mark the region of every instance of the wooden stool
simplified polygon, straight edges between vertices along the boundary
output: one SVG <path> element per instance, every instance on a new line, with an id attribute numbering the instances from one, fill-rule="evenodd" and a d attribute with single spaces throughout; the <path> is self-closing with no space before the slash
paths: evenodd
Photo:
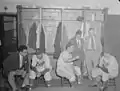
<path id="1" fill-rule="evenodd" d="M 35 84 L 39 84 L 41 80 L 43 80 L 46 88 L 47 87 L 48 87 L 47 83 L 44 78 L 44 75 L 39 76 L 41 77 L 36 77 L 35 82 Z"/>
<path id="2" fill-rule="evenodd" d="M 116 82 L 114 77 L 113 79 L 109 79 L 106 85 L 105 89 L 101 90 L 100 88 L 99 91 L 108 91 L 108 87 L 114 87 L 114 90 L 112 91 L 116 91 Z"/>
<path id="3" fill-rule="evenodd" d="M 116 82 L 115 78 L 111 78 L 113 79 L 109 79 L 107 83 L 107 88 L 112 86 L 113 88 L 114 86 L 114 91 L 116 91 Z"/>

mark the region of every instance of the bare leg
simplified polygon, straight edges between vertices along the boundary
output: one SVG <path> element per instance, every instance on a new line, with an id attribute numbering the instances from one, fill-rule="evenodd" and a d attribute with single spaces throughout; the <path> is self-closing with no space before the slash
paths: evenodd
<path id="1" fill-rule="evenodd" d="M 81 71 L 80 67 L 76 66 L 74 67 L 75 69 L 75 73 L 77 76 L 78 85 L 79 84 L 81 84 L 82 74 L 81 76 Z"/>

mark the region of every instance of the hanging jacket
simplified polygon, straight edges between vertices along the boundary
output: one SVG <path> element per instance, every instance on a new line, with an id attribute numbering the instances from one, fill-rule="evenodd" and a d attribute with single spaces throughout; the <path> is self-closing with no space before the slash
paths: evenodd
<path id="1" fill-rule="evenodd" d="M 37 33 L 36 35 L 37 26 L 35 22 L 34 22 L 31 27 L 29 32 L 28 45 L 30 48 L 36 49 L 36 39 Z"/>
<path id="2" fill-rule="evenodd" d="M 26 36 L 25 31 L 20 23 L 19 27 L 18 36 L 18 46 L 22 45 L 26 45 Z"/>
<path id="3" fill-rule="evenodd" d="M 44 30 L 42 24 L 41 26 L 40 39 L 40 43 L 39 41 L 40 45 L 40 49 L 41 53 L 45 53 L 45 35 Z"/>
<path id="4" fill-rule="evenodd" d="M 62 27 L 62 23 L 61 21 L 58 25 L 55 39 L 54 45 L 55 51 L 53 57 L 53 58 L 58 59 L 60 55 L 61 51 L 61 35 Z"/>

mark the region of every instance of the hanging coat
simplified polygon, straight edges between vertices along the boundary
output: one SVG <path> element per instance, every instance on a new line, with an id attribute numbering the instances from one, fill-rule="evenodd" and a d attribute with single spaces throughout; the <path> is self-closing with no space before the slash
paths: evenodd
<path id="1" fill-rule="evenodd" d="M 67 42 L 68 44 L 68 39 L 67 32 L 65 26 L 63 26 L 62 38 L 61 43 L 61 51 L 65 50 L 66 46 Z"/>
<path id="2" fill-rule="evenodd" d="M 45 35 L 44 30 L 42 24 L 41 26 L 40 39 L 40 49 L 41 53 L 45 53 Z"/>
<path id="3" fill-rule="evenodd" d="M 58 25 L 55 39 L 54 45 L 55 51 L 53 57 L 53 58 L 58 59 L 60 55 L 61 51 L 61 35 L 62 27 L 62 23 L 61 21 Z"/>
<path id="4" fill-rule="evenodd" d="M 36 35 L 37 26 L 35 22 L 34 22 L 31 27 L 29 32 L 28 45 L 30 48 L 36 49 L 36 41 L 37 33 Z"/>
<path id="5" fill-rule="evenodd" d="M 26 45 L 26 36 L 25 31 L 20 23 L 18 34 L 18 46 L 22 45 Z"/>

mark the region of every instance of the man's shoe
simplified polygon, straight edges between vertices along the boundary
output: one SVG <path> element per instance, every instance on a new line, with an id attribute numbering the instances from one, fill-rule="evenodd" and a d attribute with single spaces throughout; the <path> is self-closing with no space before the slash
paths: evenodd
<path id="1" fill-rule="evenodd" d="M 82 84 L 79 80 L 78 83 L 78 84 Z"/>
<path id="2" fill-rule="evenodd" d="M 89 80 L 92 80 L 92 77 L 90 76 L 88 76 Z"/>
<path id="3" fill-rule="evenodd" d="M 92 87 L 97 87 L 97 84 L 93 84 L 93 85 L 90 86 Z"/>
<path id="4" fill-rule="evenodd" d="M 98 85 L 98 83 L 94 83 L 91 85 L 88 86 L 90 87 L 97 87 Z"/>
<path id="5" fill-rule="evenodd" d="M 52 84 L 47 84 L 47 87 L 50 87 L 51 85 Z"/>

